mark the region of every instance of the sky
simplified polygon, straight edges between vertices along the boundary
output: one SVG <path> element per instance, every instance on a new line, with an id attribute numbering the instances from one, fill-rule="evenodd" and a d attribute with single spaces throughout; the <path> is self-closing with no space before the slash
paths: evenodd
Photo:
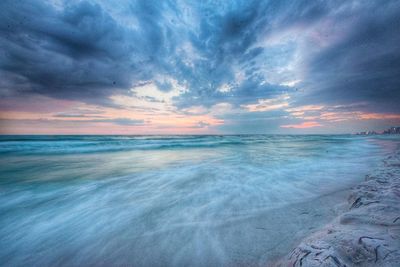
<path id="1" fill-rule="evenodd" d="M 0 5 L 0 134 L 254 134 L 350 133 L 367 130 L 381 130 L 400 124 L 400 1 L 358 1 L 354 0 L 334 1 L 281 0 L 277 1 L 227 1 L 164 0 L 114 1 L 96 0 L 69 1 L 1 0 Z"/>

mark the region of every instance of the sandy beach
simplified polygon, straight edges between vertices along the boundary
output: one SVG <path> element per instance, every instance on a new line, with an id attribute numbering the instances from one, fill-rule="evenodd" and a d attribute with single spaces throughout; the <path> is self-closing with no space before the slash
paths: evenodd
<path id="1" fill-rule="evenodd" d="M 400 260 L 400 154 L 398 150 L 396 153 L 383 161 L 382 165 L 369 175 L 367 175 L 365 181 L 351 190 L 346 211 L 321 230 L 304 240 L 288 255 L 276 265 L 281 266 L 391 266 L 399 266 Z"/>

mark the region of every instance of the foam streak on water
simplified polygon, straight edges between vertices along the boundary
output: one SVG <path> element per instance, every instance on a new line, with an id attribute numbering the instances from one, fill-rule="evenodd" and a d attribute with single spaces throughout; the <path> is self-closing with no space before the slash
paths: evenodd
<path id="1" fill-rule="evenodd" d="M 299 240 L 334 217 L 337 193 L 357 183 L 395 147 L 399 140 L 393 137 L 319 136 L 279 136 L 258 135 L 252 136 L 3 136 L 0 140 L 0 264 L 5 266 L 108 265 L 148 266 L 263 265 L 286 253 Z"/>

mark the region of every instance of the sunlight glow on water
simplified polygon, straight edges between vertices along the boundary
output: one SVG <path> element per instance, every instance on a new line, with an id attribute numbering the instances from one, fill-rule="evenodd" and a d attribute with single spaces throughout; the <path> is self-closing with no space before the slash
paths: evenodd
<path id="1" fill-rule="evenodd" d="M 157 266 L 262 264 L 287 251 L 296 239 L 308 233 L 308 226 L 316 227 L 333 216 L 330 205 L 337 200 L 321 200 L 327 196 L 357 183 L 393 149 L 399 140 L 386 138 L 368 138 L 352 136 L 257 136 L 172 136 L 168 137 L 146 136 L 92 136 L 68 137 L 6 136 L 0 138 L 0 262 L 6 266 L 105 265 Z M 300 218 L 304 208 L 311 213 L 318 211 L 313 218 Z"/>

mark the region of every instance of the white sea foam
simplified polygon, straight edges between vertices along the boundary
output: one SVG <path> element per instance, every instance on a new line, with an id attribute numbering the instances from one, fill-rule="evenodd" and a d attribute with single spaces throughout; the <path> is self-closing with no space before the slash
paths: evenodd
<path id="1" fill-rule="evenodd" d="M 149 266 L 262 265 L 287 252 L 296 242 L 334 217 L 338 193 L 358 182 L 392 150 L 398 139 L 385 137 L 367 138 L 351 136 L 190 136 L 88 137 L 2 137 L 0 144 L 0 263 L 9 266 L 35 265 L 39 266 L 70 265 L 116 265 Z"/>

